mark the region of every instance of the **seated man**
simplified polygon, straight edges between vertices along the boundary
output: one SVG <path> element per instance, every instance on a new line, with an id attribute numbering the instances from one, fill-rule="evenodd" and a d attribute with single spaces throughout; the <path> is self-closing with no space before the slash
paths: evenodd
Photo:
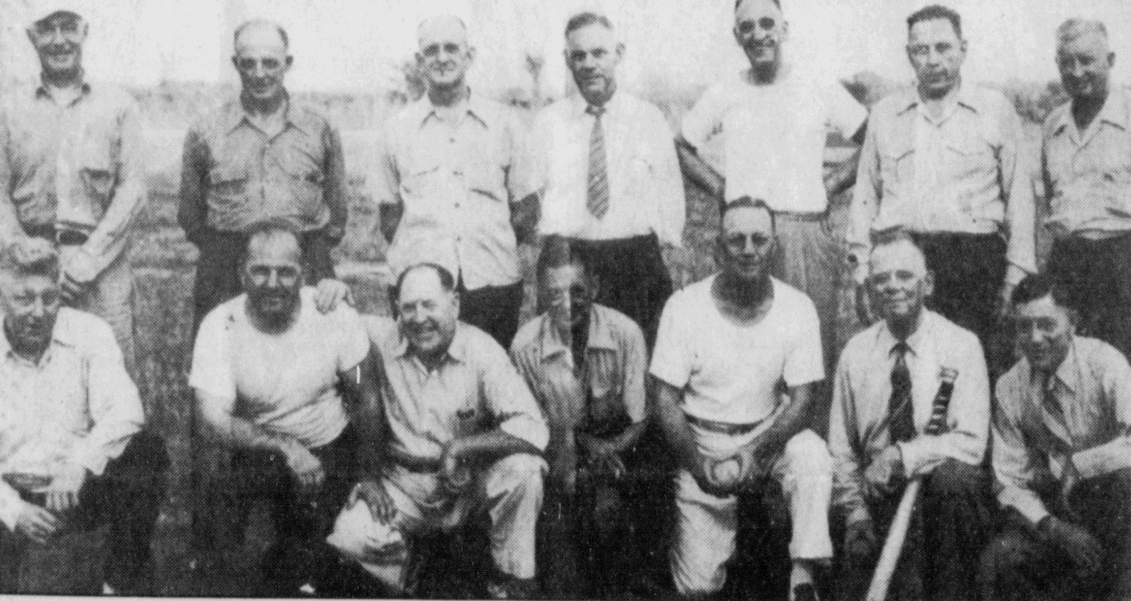
<path id="1" fill-rule="evenodd" d="M 924 255 L 909 237 L 899 236 L 877 242 L 870 253 L 870 304 L 883 319 L 852 338 L 843 352 L 837 369 L 829 432 L 829 447 L 834 460 L 834 506 L 845 523 L 844 560 L 839 586 L 843 599 L 863 599 L 881 549 L 877 537 L 889 528 L 908 478 L 925 477 L 925 494 L 910 535 L 892 589 L 894 597 L 960 600 L 977 598 L 975 574 L 991 513 L 990 476 L 981 466 L 988 446 L 990 405 L 989 382 L 983 352 L 976 336 L 923 306 L 933 287 L 933 275 L 927 271 Z M 948 407 L 945 433 L 927 436 L 923 431 L 930 418 L 944 368 L 956 373 Z"/>
<path id="2" fill-rule="evenodd" d="M 641 328 L 624 313 L 593 303 L 597 285 L 578 254 L 564 238 L 550 237 L 545 240 L 537 268 L 540 295 L 549 310 L 523 326 L 512 345 L 511 356 L 549 420 L 551 436 L 546 455 L 550 465 L 550 498 L 542 517 L 546 527 L 544 551 L 555 560 L 544 566 L 544 580 L 552 597 L 579 593 L 596 598 L 612 597 L 630 583 L 634 572 L 642 566 L 628 511 L 639 510 L 639 492 L 633 482 L 638 462 L 636 445 L 647 426 L 644 380 L 648 354 Z"/>
<path id="3" fill-rule="evenodd" d="M 261 497 L 272 501 L 276 542 L 263 563 L 266 585 L 279 595 L 292 594 L 312 580 L 315 568 L 303 557 L 308 546 L 326 536 L 353 483 L 359 431 L 373 420 L 359 419 L 351 426 L 343 393 L 363 408 L 378 407 L 377 392 L 367 359 L 370 347 L 358 314 L 343 302 L 325 315 L 316 308 L 314 288 L 304 287 L 301 236 L 286 226 L 267 224 L 252 229 L 241 272 L 245 293 L 218 306 L 203 320 L 196 342 L 190 379 L 201 417 L 217 441 L 232 450 L 230 470 L 225 470 L 201 494 L 210 494 L 230 511 L 216 514 L 214 520 L 246 522 L 252 501 Z M 219 532 L 232 531 L 228 523 L 212 525 Z"/>
<path id="4" fill-rule="evenodd" d="M 464 522 L 473 511 L 489 514 L 491 550 L 497 573 L 488 579 L 488 592 L 496 598 L 531 598 L 535 591 L 535 528 L 542 502 L 542 479 L 546 466 L 541 456 L 549 436 L 546 423 L 531 393 L 499 344 L 482 330 L 458 321 L 459 299 L 453 274 L 434 264 L 424 263 L 405 269 L 392 293 L 397 302 L 398 318 L 369 317 L 368 332 L 383 365 L 382 394 L 385 419 L 381 471 L 364 474 L 350 499 L 354 501 L 338 518 L 328 542 L 346 558 L 353 561 L 402 596 L 407 586 L 405 537 L 429 530 L 449 530 Z"/>
<path id="5" fill-rule="evenodd" d="M 48 241 L 32 240 L 10 246 L 0 260 L 0 298 L 3 310 L 4 335 L 0 337 L 0 523 L 0 537 L 12 532 L 41 545 L 61 530 L 82 531 L 110 523 L 109 552 L 104 569 L 104 593 L 151 594 L 153 560 L 148 546 L 163 495 L 167 455 L 161 439 L 143 433 L 144 414 L 136 386 L 127 374 L 122 354 L 109 325 L 96 316 L 61 306 L 59 257 Z"/>
<path id="6" fill-rule="evenodd" d="M 997 382 L 992 453 L 999 500 L 1005 511 L 1004 527 L 982 555 L 983 598 L 1020 600 L 1077 598 L 1082 591 L 1089 591 L 1094 599 L 1131 600 L 1131 368 L 1123 354 L 1105 342 L 1075 335 L 1076 316 L 1068 307 L 1068 294 L 1043 276 L 1030 276 L 1022 281 L 1012 294 L 1018 344 L 1024 357 Z"/>
<path id="7" fill-rule="evenodd" d="M 815 384 L 825 378 L 819 324 L 814 304 L 802 293 L 769 275 L 777 245 L 773 214 L 764 202 L 743 197 L 725 206 L 715 254 L 722 272 L 677 292 L 665 305 L 650 370 L 657 388 L 657 407 L 663 430 L 680 467 L 676 477 L 676 520 L 671 565 L 675 585 L 682 595 L 704 596 L 719 592 L 726 582 L 726 564 L 736 550 L 738 494 L 748 488 L 763 487 L 771 477 L 782 483 L 792 521 L 790 599 L 815 598 L 814 570 L 833 557 L 827 522 L 832 483 L 832 464 L 824 440 L 808 428 Z"/>

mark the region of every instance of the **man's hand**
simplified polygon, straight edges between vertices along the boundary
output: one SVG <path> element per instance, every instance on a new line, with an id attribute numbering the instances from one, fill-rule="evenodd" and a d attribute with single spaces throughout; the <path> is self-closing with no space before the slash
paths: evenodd
<path id="1" fill-rule="evenodd" d="M 321 461 L 305 447 L 296 441 L 291 441 L 283 447 L 282 451 L 286 459 L 288 467 L 292 472 L 298 481 L 303 494 L 308 494 L 318 491 L 325 479 L 325 473 Z"/>
<path id="2" fill-rule="evenodd" d="M 1038 530 L 1051 542 L 1065 552 L 1072 560 L 1086 575 L 1094 573 L 1099 569 L 1104 554 L 1104 550 L 1098 541 L 1089 533 L 1080 527 L 1050 515 L 1041 521 L 1038 526 Z"/>
<path id="3" fill-rule="evenodd" d="M 43 544 L 61 528 L 63 522 L 55 515 L 46 509 L 30 504 L 26 504 L 17 519 L 15 530 L 38 544 Z"/>
<path id="4" fill-rule="evenodd" d="M 898 446 L 893 444 L 884 449 L 867 467 L 864 472 L 865 480 L 869 486 L 869 493 L 876 497 L 884 497 L 895 491 L 904 480 L 904 469 L 901 452 Z"/>
<path id="5" fill-rule="evenodd" d="M 871 559 L 876 552 L 878 542 L 873 522 L 870 517 L 851 522 L 847 525 L 844 543 L 844 551 L 850 561 L 854 563 L 862 563 Z"/>
<path id="6" fill-rule="evenodd" d="M 389 525 L 395 517 L 397 512 L 394 502 L 380 482 L 370 478 L 366 478 L 358 482 L 351 493 L 347 504 L 350 508 L 359 500 L 366 503 L 374 520 Z"/>
<path id="7" fill-rule="evenodd" d="M 344 302 L 351 306 L 355 305 L 351 290 L 348 284 L 339 280 L 328 278 L 320 281 L 317 285 L 314 299 L 317 310 L 322 314 L 326 314 L 334 310 L 340 303 Z"/>
<path id="8" fill-rule="evenodd" d="M 621 477 L 627 470 L 620 456 L 618 447 L 614 442 L 599 438 L 585 435 L 577 438 L 581 445 L 587 466 L 599 470 L 603 470 L 615 477 Z"/>
<path id="9" fill-rule="evenodd" d="M 875 322 L 875 317 L 872 310 L 870 296 L 868 293 L 867 284 L 862 284 L 855 287 L 855 307 L 858 320 L 864 325 L 869 325 Z"/>
<path id="10" fill-rule="evenodd" d="M 64 303 L 68 304 L 76 302 L 80 298 L 92 288 L 92 282 L 80 282 L 69 275 L 65 272 L 61 272 L 59 279 L 60 291 L 60 296 Z"/>
<path id="11" fill-rule="evenodd" d="M 441 458 L 441 466 L 440 475 L 441 481 L 447 491 L 452 494 L 460 494 L 470 485 L 472 478 L 471 470 L 466 464 L 466 460 L 463 456 L 463 448 L 458 438 L 447 446 Z"/>
<path id="12" fill-rule="evenodd" d="M 59 514 L 67 512 L 79 505 L 80 492 L 88 477 L 88 472 L 85 467 L 75 464 L 67 464 L 59 475 L 55 476 L 46 490 L 46 508 L 52 512 Z"/>

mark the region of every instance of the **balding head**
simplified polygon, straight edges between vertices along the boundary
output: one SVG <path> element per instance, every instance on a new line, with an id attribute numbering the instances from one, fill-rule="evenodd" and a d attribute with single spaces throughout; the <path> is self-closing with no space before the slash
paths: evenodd
<path id="1" fill-rule="evenodd" d="M 465 75 L 475 58 L 475 50 L 470 46 L 467 28 L 463 20 L 455 16 L 449 15 L 430 18 L 421 23 L 418 29 L 419 49 L 415 56 L 421 72 L 428 84 L 430 92 L 459 90 L 465 86 Z"/>
<path id="2" fill-rule="evenodd" d="M 257 46 L 280 47 L 285 54 L 289 47 L 289 36 L 279 23 L 263 19 L 255 19 L 244 22 L 236 29 L 233 38 L 234 47 L 238 54 L 241 44 L 248 46 Z"/>
<path id="3" fill-rule="evenodd" d="M 923 252 L 907 234 L 901 233 L 877 241 L 873 248 L 870 260 L 869 288 L 873 307 L 880 316 L 885 319 L 893 330 L 911 331 L 921 314 L 926 299 L 933 291 L 933 275 L 929 272 Z"/>
<path id="4" fill-rule="evenodd" d="M 438 37 L 448 41 L 457 41 L 466 46 L 469 42 L 468 30 L 466 24 L 460 17 L 453 15 L 440 15 L 423 20 L 418 27 L 418 42 L 420 49 L 424 49 L 426 40 L 432 40 Z"/>
<path id="5" fill-rule="evenodd" d="M 240 25 L 236 30 L 234 36 L 234 54 L 232 60 L 240 76 L 244 99 L 270 110 L 279 105 L 285 97 L 285 77 L 293 62 L 288 50 L 289 41 L 286 32 L 279 24 L 264 20 L 251 20 Z"/>

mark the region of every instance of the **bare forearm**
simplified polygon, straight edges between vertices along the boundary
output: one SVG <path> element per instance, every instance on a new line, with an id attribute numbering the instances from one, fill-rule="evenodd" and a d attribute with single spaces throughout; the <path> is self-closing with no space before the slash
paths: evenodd
<path id="1" fill-rule="evenodd" d="M 826 180 L 826 185 L 827 193 L 830 198 L 837 196 L 851 187 L 855 185 L 860 155 L 860 149 L 858 148 L 853 150 L 852 154 L 845 160 L 833 168 L 832 172 Z"/>
<path id="2" fill-rule="evenodd" d="M 391 243 L 398 227 L 404 211 L 403 205 L 399 204 L 381 204 L 379 211 L 379 224 L 380 230 L 387 242 Z"/>
<path id="3" fill-rule="evenodd" d="M 790 401 L 784 410 L 775 418 L 770 426 L 750 444 L 756 445 L 762 453 L 774 453 L 783 448 L 792 437 L 810 426 L 812 408 L 815 398 L 813 392 L 815 384 L 807 384 L 789 389 Z"/>
<path id="4" fill-rule="evenodd" d="M 381 381 L 380 360 L 371 353 L 361 364 L 345 373 L 340 374 L 339 379 L 346 394 L 351 421 L 361 442 L 357 457 L 359 470 L 363 474 L 375 476 L 383 463 L 386 431 L 383 407 L 377 382 Z"/>
<path id="5" fill-rule="evenodd" d="M 682 139 L 677 139 L 676 144 L 677 154 L 682 171 L 686 177 L 709 194 L 720 199 L 724 197 L 725 183 L 724 178 L 703 160 L 692 146 Z"/>
<path id="6" fill-rule="evenodd" d="M 656 405 L 657 415 L 666 440 L 673 451 L 679 464 L 685 466 L 691 466 L 697 464 L 699 460 L 699 454 L 689 425 L 680 405 L 682 395 L 681 391 L 664 382 L 653 379 L 656 392 Z"/>
<path id="7" fill-rule="evenodd" d="M 489 431 L 458 438 L 453 442 L 450 452 L 458 458 L 463 459 L 487 461 L 494 461 L 513 454 L 523 453 L 537 455 L 541 455 L 539 449 L 530 443 L 496 428 Z"/>
<path id="8" fill-rule="evenodd" d="M 246 419 L 230 416 L 222 421 L 214 418 L 206 420 L 209 425 L 212 435 L 223 445 L 236 448 L 275 451 L 281 452 L 291 444 L 298 444 L 295 440 L 284 436 L 272 433 Z"/>
<path id="9" fill-rule="evenodd" d="M 519 202 L 511 205 L 511 223 L 515 233 L 517 243 L 521 244 L 525 243 L 533 244 L 540 211 L 539 199 L 537 194 L 530 194 Z"/>

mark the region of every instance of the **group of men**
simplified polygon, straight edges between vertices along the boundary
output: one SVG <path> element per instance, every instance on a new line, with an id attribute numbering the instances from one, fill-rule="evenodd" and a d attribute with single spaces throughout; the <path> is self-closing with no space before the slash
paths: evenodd
<path id="1" fill-rule="evenodd" d="M 272 21 L 248 21 L 235 30 L 233 62 L 242 93 L 192 126 L 184 146 L 179 222 L 199 252 L 194 293 L 192 551 L 195 568 L 219 559 L 233 532 L 239 539 L 253 500 L 270 499 L 275 538 L 262 563 L 273 594 L 412 594 L 419 582 L 421 540 L 427 533 L 486 523 L 490 562 L 484 592 L 496 597 L 638 594 L 656 549 L 667 548 L 671 584 L 684 597 L 707 598 L 724 590 L 745 494 L 781 490 L 791 519 L 789 599 L 862 598 L 904 489 L 917 480 L 924 490 L 892 588 L 898 598 L 1131 598 L 1131 285 L 1128 271 L 1131 103 L 1109 77 L 1114 60 L 1103 23 L 1073 19 L 1057 29 L 1057 64 L 1071 101 L 1051 112 L 1044 127 L 1041 170 L 1053 244 L 1046 274 L 1036 274 L 1036 198 L 1021 150 L 1021 121 L 1004 95 L 962 81 L 966 45 L 958 13 L 934 4 L 909 16 L 907 53 L 918 82 L 865 110 L 840 85 L 819 82 L 786 56 L 789 28 L 778 0 L 737 0 L 733 33 L 751 67 L 707 90 L 673 136 L 659 108 L 618 89 L 616 71 L 625 49 L 607 17 L 584 11 L 566 23 L 564 57 L 580 92 L 539 110 L 530 134 L 507 108 L 472 92 L 465 76 L 476 55 L 461 19 L 437 16 L 419 25 L 417 60 L 427 93 L 387 122 L 372 187 L 393 273 L 392 317 L 359 316 L 330 256 L 349 220 L 341 140 L 329 120 L 289 96 L 283 81 L 293 62 L 286 31 Z M 0 536 L 40 544 L 59 532 L 109 526 L 104 593 L 153 592 L 150 538 L 164 492 L 165 450 L 147 431 L 134 373 L 129 234 L 145 193 L 137 106 L 126 94 L 85 81 L 81 54 L 89 26 L 67 1 L 37 2 L 26 31 L 41 60 L 41 82 L 7 94 L 0 117 L 3 355 L 0 359 Z M 681 245 L 686 211 L 683 175 L 721 201 L 715 275 L 674 292 L 662 251 Z M 852 270 L 863 331 L 837 349 L 837 298 L 846 261 Z M 538 316 L 519 327 L 522 287 L 518 244 L 537 242 Z M 845 242 L 836 239 L 828 222 L 828 199 L 856 183 Z M 838 170 L 822 170 L 829 125 L 860 146 Z M 722 175 L 703 158 L 715 139 L 722 143 Z M 223 448 L 221 466 L 206 466 L 202 454 Z"/>

